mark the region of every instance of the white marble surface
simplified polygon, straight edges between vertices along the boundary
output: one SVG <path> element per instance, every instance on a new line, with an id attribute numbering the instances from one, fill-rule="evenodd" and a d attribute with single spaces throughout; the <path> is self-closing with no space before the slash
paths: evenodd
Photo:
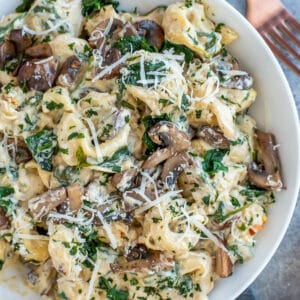
<path id="1" fill-rule="evenodd" d="M 292 221 L 286 234 L 279 248 L 268 265 L 252 285 L 250 288 L 254 296 L 244 295 L 243 299 L 272 300 L 300 300 L 300 215 L 300 200 L 298 196 L 298 203 Z M 300 114 L 300 77 L 281 64 L 293 92 L 298 110 L 298 114 Z M 282 1 L 285 5 L 293 14 L 300 22 L 300 0 L 284 0 Z M 245 16 L 246 10 L 246 1 L 242 0 L 227 0 Z M 300 39 L 300 34 L 298 36 Z"/>

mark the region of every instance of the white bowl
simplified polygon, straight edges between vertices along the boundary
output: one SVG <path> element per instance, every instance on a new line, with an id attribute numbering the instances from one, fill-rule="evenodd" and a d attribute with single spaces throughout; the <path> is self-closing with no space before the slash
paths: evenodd
<path id="1" fill-rule="evenodd" d="M 258 92 L 257 100 L 251 111 L 260 126 L 266 130 L 274 133 L 280 146 L 280 153 L 283 170 L 283 176 L 287 189 L 276 195 L 277 201 L 269 210 L 269 218 L 264 230 L 257 235 L 257 245 L 255 249 L 255 255 L 253 259 L 235 268 L 232 276 L 217 282 L 215 288 L 209 296 L 210 300 L 233 299 L 251 284 L 267 264 L 277 249 L 287 229 L 296 204 L 300 180 L 300 150 L 298 117 L 292 94 L 286 79 L 277 61 L 262 39 L 251 25 L 247 22 L 245 18 L 240 14 L 224 0 L 208 0 L 213 21 L 225 23 L 239 32 L 240 38 L 229 47 L 232 54 L 237 57 L 243 68 L 255 77 L 255 88 Z M 22 299 L 41 299 L 35 296 L 25 288 L 18 272 L 9 268 L 0 278 L 0 291 L 1 299 L 13 300 Z M 176 1 L 168 0 L 129 0 L 119 0 L 122 9 L 132 11 L 136 7 L 142 12 L 146 12 L 159 5 L 165 5 Z M 0 4 L 0 16 L 13 10 L 21 0 L 11 0 Z"/>

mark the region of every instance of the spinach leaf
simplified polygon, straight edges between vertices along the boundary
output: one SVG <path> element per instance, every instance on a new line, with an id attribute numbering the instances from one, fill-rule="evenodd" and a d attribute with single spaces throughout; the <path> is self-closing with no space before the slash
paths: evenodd
<path id="1" fill-rule="evenodd" d="M 32 5 L 34 1 L 35 0 L 23 0 L 23 3 L 19 5 L 16 9 L 16 12 L 19 13 L 27 12 L 30 8 Z"/>
<path id="2" fill-rule="evenodd" d="M 8 196 L 14 193 L 14 188 L 9 186 L 0 186 L 0 198 L 3 198 Z"/>
<path id="3" fill-rule="evenodd" d="M 238 246 L 236 245 L 232 245 L 226 248 L 228 249 L 228 250 L 233 252 L 234 256 L 236 256 L 238 259 L 238 261 L 241 265 L 244 261 L 243 257 L 238 251 Z"/>
<path id="4" fill-rule="evenodd" d="M 224 203 L 222 202 L 220 202 L 218 209 L 216 211 L 213 216 L 216 222 L 218 223 L 222 223 L 226 219 L 226 215 L 224 213 Z"/>
<path id="5" fill-rule="evenodd" d="M 65 294 L 63 291 L 59 293 L 58 294 L 59 299 L 64 300 L 69 300 L 69 299 Z"/>
<path id="6" fill-rule="evenodd" d="M 18 168 L 11 166 L 9 166 L 9 171 L 11 174 L 14 181 L 16 181 L 18 177 Z M 7 169 L 5 168 L 0 168 L 0 176 L 7 174 Z"/>
<path id="7" fill-rule="evenodd" d="M 246 188 L 241 191 L 240 192 L 241 195 L 246 197 L 248 201 L 252 201 L 261 196 L 266 194 L 267 191 L 265 190 L 252 187 L 247 187 L 249 188 Z"/>
<path id="8" fill-rule="evenodd" d="M 59 182 L 62 186 L 68 186 L 68 185 L 76 182 L 79 181 L 80 173 L 80 169 L 77 168 L 77 166 L 68 166 L 62 169 L 58 167 L 59 168 L 55 168 L 54 173 L 54 175 Z"/>
<path id="9" fill-rule="evenodd" d="M 14 188 L 13 188 L 9 186 L 0 186 L 0 206 L 3 207 L 6 213 L 6 215 L 12 215 L 12 214 L 15 210 L 17 206 L 17 201 L 12 196 L 10 199 L 9 195 L 10 197 L 14 192 Z"/>
<path id="10" fill-rule="evenodd" d="M 171 43 L 173 42 L 165 41 L 163 47 L 162 46 L 162 51 L 167 50 L 173 49 L 174 53 L 178 55 L 183 54 L 184 54 L 186 63 L 190 63 L 192 60 L 194 56 L 194 52 L 190 49 L 183 45 L 177 44 Z"/>
<path id="11" fill-rule="evenodd" d="M 102 8 L 107 5 L 111 5 L 110 4 L 116 9 L 118 7 L 119 3 L 118 1 L 110 0 L 82 0 L 82 15 L 86 17 L 91 17 L 94 13 Z"/>
<path id="12" fill-rule="evenodd" d="M 142 49 L 146 51 L 153 52 L 157 52 L 157 49 L 149 44 L 147 40 L 143 37 L 139 36 L 125 36 L 117 41 L 113 46 L 115 48 L 119 49 L 123 55 L 129 52 L 134 52 Z"/>
<path id="13" fill-rule="evenodd" d="M 204 157 L 204 161 L 202 163 L 203 170 L 208 173 L 211 174 L 217 173 L 218 171 L 222 171 L 227 172 L 228 170 L 228 168 L 222 164 L 223 157 L 227 154 L 229 150 L 227 149 L 213 149 L 207 151 Z"/>
<path id="14" fill-rule="evenodd" d="M 165 76 L 164 73 L 166 71 L 166 67 L 164 62 L 160 61 L 161 62 L 153 62 L 146 61 L 144 64 L 145 77 L 149 82 L 145 85 L 148 87 L 154 86 L 154 82 L 156 79 L 158 84 Z M 124 80 L 120 80 L 121 88 L 119 88 L 121 91 L 125 89 L 124 83 L 129 85 L 142 86 L 144 85 L 141 81 L 140 83 L 141 77 L 141 68 L 140 63 L 136 63 L 129 65 L 127 68 L 128 73 L 125 78 L 122 79 Z M 154 75 L 153 72 L 158 72 L 161 74 L 157 75 Z"/>
<path id="15" fill-rule="evenodd" d="M 148 132 L 150 129 L 152 127 L 157 123 L 161 121 L 167 121 L 171 122 L 171 116 L 167 114 L 163 114 L 161 115 L 154 116 L 148 115 L 143 117 L 142 120 L 143 123 L 145 128 L 145 131 L 143 135 L 142 140 L 145 144 L 147 148 L 150 152 L 152 152 L 156 150 L 158 146 L 152 141 L 148 134 Z"/>
<path id="16" fill-rule="evenodd" d="M 33 157 L 43 170 L 50 171 L 52 171 L 53 167 L 52 160 L 53 154 L 55 153 L 57 146 L 57 137 L 53 132 L 52 130 L 44 129 L 43 130 L 31 136 L 30 136 L 25 140 L 28 147 Z"/>
<path id="17" fill-rule="evenodd" d="M 183 276 L 176 282 L 175 288 L 180 292 L 178 293 L 184 297 L 192 297 L 191 292 L 192 294 L 194 285 L 191 277 L 187 275 Z"/>
<path id="18" fill-rule="evenodd" d="M 107 298 L 111 300 L 127 300 L 129 295 L 128 291 L 122 290 L 117 289 L 117 287 L 115 284 L 112 288 L 111 283 L 111 281 L 106 278 L 102 276 L 99 279 L 99 288 L 106 291 Z"/>
<path id="19" fill-rule="evenodd" d="M 130 156 L 130 153 L 127 146 L 125 146 L 118 149 L 112 156 L 111 158 L 106 158 L 103 162 L 98 165 L 101 167 L 110 169 L 114 172 L 118 172 L 117 173 L 121 172 L 121 166 L 122 162 Z"/>

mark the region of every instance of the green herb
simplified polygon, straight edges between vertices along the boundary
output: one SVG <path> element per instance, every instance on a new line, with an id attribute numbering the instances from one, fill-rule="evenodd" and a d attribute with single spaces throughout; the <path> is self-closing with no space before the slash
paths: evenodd
<path id="1" fill-rule="evenodd" d="M 238 138 L 238 139 L 234 141 L 230 141 L 230 144 L 234 146 L 236 145 L 240 145 L 244 143 L 244 140 L 240 138 Z"/>
<path id="2" fill-rule="evenodd" d="M 23 0 L 23 3 L 18 6 L 17 5 L 16 11 L 17 13 L 21 13 L 26 12 L 29 10 L 32 5 L 34 1 L 35 0 Z"/>
<path id="3" fill-rule="evenodd" d="M 224 213 L 224 203 L 222 202 L 220 202 L 218 208 L 213 215 L 214 218 L 217 223 L 221 223 L 226 220 L 226 215 Z"/>
<path id="4" fill-rule="evenodd" d="M 68 136 L 67 140 L 71 140 L 75 138 L 77 139 L 81 139 L 85 138 L 85 135 L 82 133 L 77 132 L 73 132 Z"/>
<path id="5" fill-rule="evenodd" d="M 72 256 L 76 255 L 77 251 L 77 246 L 73 246 L 70 250 L 69 252 L 71 256 L 72 254 Z"/>
<path id="6" fill-rule="evenodd" d="M 233 252 L 233 253 L 237 258 L 238 256 L 238 262 L 242 264 L 244 261 L 244 260 L 241 254 L 239 254 L 238 250 L 238 246 L 236 245 L 232 245 L 226 248 L 228 249 L 228 250 Z"/>
<path id="7" fill-rule="evenodd" d="M 69 154 L 69 149 L 67 148 L 61 148 L 59 147 L 57 151 L 63 154 Z"/>
<path id="8" fill-rule="evenodd" d="M 227 154 L 229 150 L 227 149 L 213 149 L 207 151 L 204 157 L 204 161 L 202 163 L 203 170 L 209 174 L 213 174 L 218 172 L 221 171 L 227 172 L 228 171 L 228 167 L 224 166 L 222 163 L 223 157 Z"/>
<path id="9" fill-rule="evenodd" d="M 127 300 L 129 295 L 128 291 L 122 290 L 117 289 L 117 287 L 115 284 L 112 288 L 111 281 L 102 276 L 99 279 L 99 283 L 98 287 L 101 289 L 106 291 L 106 295 L 108 299 L 113 300 Z"/>
<path id="10" fill-rule="evenodd" d="M 114 172 L 118 172 L 117 173 L 121 172 L 121 165 L 123 161 L 127 159 L 130 155 L 130 153 L 127 146 L 123 146 L 125 147 L 122 147 L 113 154 L 111 158 L 106 158 L 103 162 L 99 164 L 99 166 L 105 168 L 110 169 Z"/>
<path id="11" fill-rule="evenodd" d="M 138 284 L 138 280 L 135 278 L 133 278 L 130 280 L 130 284 L 133 286 L 137 285 Z"/>
<path id="12" fill-rule="evenodd" d="M 168 105 L 173 104 L 171 103 L 173 102 L 168 99 L 159 99 L 159 101 L 158 102 L 164 106 L 164 107 Z"/>
<path id="13" fill-rule="evenodd" d="M 14 85 L 14 83 L 15 82 L 11 81 L 6 85 L 4 86 L 4 90 L 7 95 L 11 90 L 11 89 Z"/>
<path id="14" fill-rule="evenodd" d="M 91 109 L 88 109 L 85 113 L 88 118 L 91 118 L 93 116 L 98 116 L 98 115 L 97 111 L 94 110 L 90 108 Z"/>
<path id="15" fill-rule="evenodd" d="M 160 218 L 153 217 L 152 220 L 154 224 L 155 222 L 155 224 L 160 222 L 161 221 L 163 220 Z"/>
<path id="16" fill-rule="evenodd" d="M 89 166 L 86 162 L 86 157 L 82 148 L 80 147 L 79 147 L 76 152 L 77 164 L 77 168 L 81 169 L 81 168 Z"/>
<path id="17" fill-rule="evenodd" d="M 183 276 L 176 282 L 175 288 L 180 292 L 178 293 L 184 297 L 189 297 L 193 296 L 190 294 L 193 290 L 193 282 L 191 277 L 187 275 Z"/>
<path id="18" fill-rule="evenodd" d="M 231 204 L 235 207 L 240 207 L 240 203 L 238 199 L 234 197 L 232 197 L 230 198 Z"/>
<path id="19" fill-rule="evenodd" d="M 49 111 L 60 109 L 64 107 L 64 104 L 60 103 L 57 103 L 53 101 L 49 102 L 46 101 L 45 103 L 48 110 L 51 110 Z"/>
<path id="20" fill-rule="evenodd" d="M 221 33 L 221 30 L 224 25 L 225 27 L 225 24 L 224 23 L 220 23 L 216 25 L 218 26 L 215 27 L 215 31 L 219 33 Z"/>
<path id="21" fill-rule="evenodd" d="M 192 6 L 193 2 L 192 0 L 186 0 L 185 2 L 185 6 L 188 8 L 190 8 Z"/>
<path id="22" fill-rule="evenodd" d="M 52 171 L 53 166 L 52 162 L 52 158 L 56 150 L 57 146 L 57 137 L 53 132 L 52 130 L 44 129 L 43 130 L 31 136 L 30 136 L 25 140 L 28 147 L 33 157 L 43 170 L 50 171 Z"/>
<path id="23" fill-rule="evenodd" d="M 64 168 L 55 168 L 54 173 L 55 178 L 57 179 L 62 186 L 68 186 L 68 185 L 73 183 L 79 181 L 80 173 L 80 169 L 77 168 L 77 166 L 68 166 Z"/>
<path id="24" fill-rule="evenodd" d="M 82 15 L 86 17 L 90 17 L 94 15 L 93 14 L 105 6 L 110 4 L 116 9 L 118 6 L 118 1 L 110 0 L 82 0 Z"/>
<path id="25" fill-rule="evenodd" d="M 202 200 L 203 201 L 205 205 L 209 205 L 210 199 L 210 195 L 207 195 L 203 197 Z"/>
<path id="26" fill-rule="evenodd" d="M 0 198 L 3 198 L 8 196 L 14 193 L 14 188 L 9 186 L 0 186 Z"/>
<path id="27" fill-rule="evenodd" d="M 65 300 L 69 300 L 69 299 L 65 294 L 63 291 L 57 294 L 60 299 Z"/>
<path id="28" fill-rule="evenodd" d="M 198 45 L 199 43 L 199 42 L 196 38 L 189 34 L 188 35 L 188 36 L 192 41 L 194 45 Z"/>
<path id="29" fill-rule="evenodd" d="M 238 228 L 239 230 L 244 231 L 248 228 L 247 227 L 243 222 Z"/>
<path id="30" fill-rule="evenodd" d="M 142 123 L 144 124 L 145 130 L 144 134 L 143 135 L 142 140 L 146 146 L 148 150 L 152 152 L 155 151 L 158 146 L 152 141 L 148 134 L 148 132 L 150 129 L 152 127 L 157 123 L 161 121 L 166 121 L 171 122 L 171 116 L 167 114 L 163 114 L 161 115 L 154 116 L 150 115 L 144 116 L 142 119 Z"/>
<path id="31" fill-rule="evenodd" d="M 4 264 L 4 260 L 0 259 L 0 270 L 2 270 Z"/>
<path id="32" fill-rule="evenodd" d="M 138 36 L 126 36 L 120 39 L 116 42 L 114 43 L 113 47 L 119 49 L 123 55 L 129 52 L 134 52 L 142 49 L 149 52 L 157 52 L 157 49 L 149 44 L 147 40 L 143 37 L 136 35 Z"/>
<path id="33" fill-rule="evenodd" d="M 203 37 L 207 37 L 208 39 L 208 41 L 204 43 L 205 49 L 205 50 L 209 52 L 213 49 L 214 49 L 218 40 L 217 35 L 216 36 L 215 32 L 205 33 L 206 32 L 201 32 L 197 34 L 199 35 L 197 36 Z"/>
<path id="34" fill-rule="evenodd" d="M 123 79 L 118 82 L 120 82 L 120 86 L 119 88 L 121 92 L 123 91 L 125 87 L 124 84 L 129 85 L 143 86 L 145 85 L 148 87 L 154 86 L 154 81 L 160 82 L 165 76 L 164 72 L 166 72 L 166 68 L 165 63 L 161 61 L 156 63 L 148 61 L 144 62 L 144 67 L 145 77 L 146 81 L 149 81 L 149 83 L 145 83 L 141 82 L 141 74 L 140 70 L 141 68 L 140 63 L 136 63 L 132 64 L 127 67 L 127 74 Z M 154 75 L 153 72 L 158 72 L 161 74 L 157 75 Z"/>
<path id="35" fill-rule="evenodd" d="M 186 63 L 190 63 L 192 60 L 194 56 L 194 52 L 190 49 L 183 45 L 177 44 L 172 43 L 168 41 L 165 41 L 163 47 L 162 46 L 162 51 L 167 50 L 173 49 L 174 53 L 178 55 L 183 54 L 184 54 Z"/>
<path id="36" fill-rule="evenodd" d="M 196 115 L 196 118 L 199 119 L 200 119 L 202 114 L 202 110 L 197 110 L 195 111 Z"/>
<path id="37" fill-rule="evenodd" d="M 11 174 L 14 181 L 16 181 L 18 177 L 18 169 L 17 167 L 9 166 L 8 169 L 9 169 L 9 173 Z M 7 174 L 7 170 L 4 166 L 4 168 L 0 168 L 0 176 L 3 175 Z"/>
<path id="38" fill-rule="evenodd" d="M 181 108 L 183 111 L 187 111 L 189 107 L 189 99 L 186 94 L 183 94 L 181 104 Z"/>
<path id="39" fill-rule="evenodd" d="M 32 96 L 25 100 L 25 105 L 36 106 L 39 104 L 43 97 L 43 93 L 39 92 L 37 92 L 33 95 L 35 96 Z"/>
<path id="40" fill-rule="evenodd" d="M 36 128 L 37 122 L 36 116 L 33 116 L 31 120 L 29 116 L 26 112 L 24 120 L 27 125 L 30 125 L 25 129 L 28 130 L 34 130 Z"/>
<path id="41" fill-rule="evenodd" d="M 250 188 L 245 188 L 244 190 L 240 191 L 240 194 L 247 197 L 247 200 L 252 201 L 261 196 L 266 194 L 267 191 L 265 190 L 252 187 L 248 187 Z"/>
<path id="42" fill-rule="evenodd" d="M 121 106 L 124 107 L 128 108 L 132 110 L 135 110 L 135 107 L 131 104 L 128 102 L 124 100 L 123 99 L 120 103 Z"/>

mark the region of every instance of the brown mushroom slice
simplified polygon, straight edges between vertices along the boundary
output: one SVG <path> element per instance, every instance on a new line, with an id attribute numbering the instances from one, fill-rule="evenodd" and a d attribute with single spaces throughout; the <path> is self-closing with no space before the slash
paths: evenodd
<path id="1" fill-rule="evenodd" d="M 222 278 L 224 278 L 230 276 L 232 273 L 232 268 L 233 266 L 230 258 L 226 252 L 223 249 L 219 248 L 218 248 L 216 252 L 216 267 L 215 272 Z"/>
<path id="2" fill-rule="evenodd" d="M 159 25 L 155 22 L 152 20 L 143 20 L 134 24 L 137 30 L 139 36 L 145 37 L 149 44 L 159 50 L 161 49 L 164 41 L 164 32 L 160 25 Z"/>
<path id="3" fill-rule="evenodd" d="M 56 271 L 53 266 L 51 259 L 49 259 L 40 265 L 35 265 L 31 264 L 27 266 L 27 271 L 26 275 L 27 281 L 30 287 L 32 288 L 41 295 L 47 295 L 50 291 L 52 287 L 56 280 L 56 275 L 57 275 Z"/>
<path id="4" fill-rule="evenodd" d="M 114 174 L 111 180 L 112 185 L 121 192 L 125 192 L 127 190 L 132 187 L 133 184 L 137 174 L 137 169 L 132 169 L 134 170 L 126 170 L 120 173 L 118 173 Z"/>
<path id="5" fill-rule="evenodd" d="M 10 41 L 5 41 L 1 43 L 0 44 L 0 68 L 4 68 L 7 62 L 16 57 L 16 53 L 14 44 Z"/>
<path id="6" fill-rule="evenodd" d="M 198 129 L 197 136 L 202 139 L 210 145 L 215 148 L 223 149 L 227 149 L 230 148 L 230 142 L 223 134 L 218 128 L 209 126 L 205 125 Z"/>
<path id="7" fill-rule="evenodd" d="M 153 271 L 157 272 L 171 270 L 174 266 L 174 261 L 170 260 L 166 258 L 158 251 L 156 251 L 150 256 L 144 259 L 138 259 L 129 261 L 121 261 L 117 263 L 112 263 L 111 262 L 110 267 L 113 273 L 117 273 L 138 272 L 153 272 Z"/>
<path id="8" fill-rule="evenodd" d="M 13 42 L 15 46 L 18 53 L 22 52 L 31 46 L 33 42 L 32 39 L 31 35 L 30 35 L 26 33 L 21 29 L 14 29 L 13 31 L 12 29 L 9 35 L 9 40 Z"/>
<path id="9" fill-rule="evenodd" d="M 134 261 L 140 259 L 145 259 L 150 257 L 151 255 L 151 254 L 148 250 L 146 246 L 142 244 L 138 244 L 132 248 L 130 248 L 128 254 L 125 256 L 127 261 L 129 262 Z"/>
<path id="10" fill-rule="evenodd" d="M 63 86 L 70 87 L 75 83 L 79 81 L 81 77 L 80 74 L 83 68 L 83 64 L 79 57 L 75 55 L 74 55 L 66 59 L 63 65 L 59 75 L 56 81 L 56 84 L 59 85 Z"/>
<path id="11" fill-rule="evenodd" d="M 67 197 L 66 189 L 63 187 L 59 187 L 61 188 L 51 189 L 44 193 L 38 196 L 33 198 L 28 201 L 28 207 L 31 213 L 31 214 L 35 220 L 39 220 L 43 217 L 47 215 L 50 211 L 65 201 L 66 201 Z"/>
<path id="12" fill-rule="evenodd" d="M 173 151 L 171 152 L 173 153 L 189 149 L 190 143 L 189 137 L 187 133 L 181 130 L 174 124 L 170 122 L 166 121 L 162 121 L 157 123 L 149 130 L 148 134 L 150 138 L 151 138 L 153 142 L 159 145 L 166 146 Z"/>
<path id="13" fill-rule="evenodd" d="M 10 157 L 16 161 L 14 162 L 18 165 L 29 161 L 32 159 L 32 155 L 26 144 L 24 140 L 19 138 L 16 140 L 13 138 L 8 138 L 7 143 L 9 145 L 8 148 L 8 152 Z"/>
<path id="14" fill-rule="evenodd" d="M 150 169 L 155 167 L 167 159 L 172 155 L 172 153 L 171 149 L 167 148 L 162 148 L 164 149 L 159 149 L 156 151 L 145 160 L 142 166 L 142 169 Z"/>
<path id="15" fill-rule="evenodd" d="M 100 22 L 94 29 L 90 38 L 89 39 L 89 45 L 93 48 L 99 48 L 104 46 L 106 42 L 107 36 L 111 37 L 114 32 L 118 30 L 118 32 L 122 30 L 124 26 L 124 23 L 119 19 L 114 18 L 113 21 L 109 18 Z M 106 32 L 107 28 L 109 28 L 108 32 Z M 104 33 L 105 31 L 106 35 L 105 37 Z"/>
<path id="16" fill-rule="evenodd" d="M 9 218 L 6 216 L 6 212 L 4 208 L 0 206 L 0 230 L 3 230 L 9 228 L 10 224 Z"/>
<path id="17" fill-rule="evenodd" d="M 183 152 L 176 154 L 167 159 L 165 163 L 164 164 L 162 171 L 160 175 L 161 180 L 167 184 L 169 186 L 174 186 L 176 183 L 179 176 L 183 171 L 185 167 L 186 167 L 192 163 L 190 158 L 188 154 L 186 152 Z"/>
<path id="18" fill-rule="evenodd" d="M 20 68 L 18 74 L 18 80 L 19 84 L 23 86 L 25 84 L 28 88 L 37 90 L 42 92 L 46 91 L 54 85 L 55 80 L 57 76 L 59 64 L 57 59 L 53 57 L 48 57 L 50 58 L 40 60 L 36 58 L 26 62 Z"/>
<path id="19" fill-rule="evenodd" d="M 255 185 L 260 188 L 271 190 L 280 190 L 283 186 L 280 171 L 280 161 L 278 151 L 278 147 L 276 147 L 276 143 L 274 135 L 258 130 L 256 131 L 259 147 L 261 151 L 263 164 L 263 168 L 258 167 L 256 163 L 252 162 L 248 169 L 248 176 L 250 181 Z"/>
<path id="20" fill-rule="evenodd" d="M 72 212 L 77 212 L 81 207 L 83 203 L 82 197 L 83 195 L 83 188 L 80 183 L 75 183 L 66 187 L 67 193 L 67 195 L 69 199 L 69 210 Z"/>
<path id="21" fill-rule="evenodd" d="M 52 49 L 49 43 L 45 42 L 38 44 L 26 49 L 25 54 L 31 57 L 38 58 L 45 58 L 49 57 L 53 55 Z"/>

